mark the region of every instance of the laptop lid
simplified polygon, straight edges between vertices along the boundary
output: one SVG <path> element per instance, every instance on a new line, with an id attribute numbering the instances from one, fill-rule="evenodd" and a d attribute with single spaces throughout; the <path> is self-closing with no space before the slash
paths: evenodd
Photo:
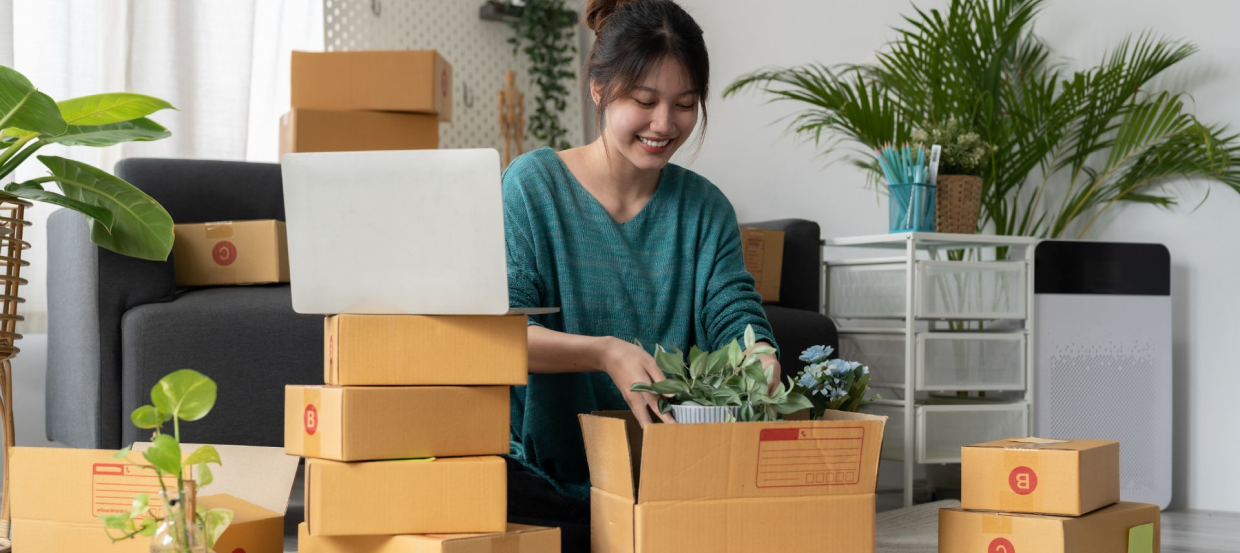
<path id="1" fill-rule="evenodd" d="M 354 313 L 359 314 L 492 315 L 550 313 L 556 309 L 509 309 L 499 156 L 495 149 L 459 149 L 285 154 L 282 167 L 293 310 L 299 313 L 316 314 Z"/>

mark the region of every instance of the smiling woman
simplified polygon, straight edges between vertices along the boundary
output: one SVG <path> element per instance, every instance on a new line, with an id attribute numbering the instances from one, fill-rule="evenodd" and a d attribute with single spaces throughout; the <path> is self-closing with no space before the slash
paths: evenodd
<path id="1" fill-rule="evenodd" d="M 780 367 L 775 355 L 756 348 L 775 344 L 752 278 L 744 267 L 739 228 L 733 207 L 720 190 L 704 177 L 668 161 L 692 137 L 700 116 L 705 121 L 709 63 L 702 30 L 680 6 L 669 0 L 591 0 L 586 6 L 586 22 L 598 37 L 587 61 L 591 95 L 597 105 L 599 137 L 588 145 L 560 152 L 545 148 L 520 156 L 505 170 L 503 185 L 510 298 L 513 307 L 551 306 L 561 308 L 558 314 L 531 317 L 529 333 L 529 383 L 512 391 L 512 459 L 509 474 L 509 518 L 512 522 L 562 527 L 565 551 L 589 551 L 589 486 L 585 452 L 576 415 L 602 410 L 630 409 L 640 423 L 675 421 L 660 410 L 657 398 L 631 388 L 665 379 L 652 356 L 641 344 L 716 350 L 737 339 L 752 325 L 757 356 L 779 379 Z"/>

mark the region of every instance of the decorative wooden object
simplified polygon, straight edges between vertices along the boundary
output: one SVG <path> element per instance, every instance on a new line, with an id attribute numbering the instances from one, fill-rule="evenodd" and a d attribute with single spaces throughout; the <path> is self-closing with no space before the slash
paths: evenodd
<path id="1" fill-rule="evenodd" d="M 508 166 L 515 157 L 523 154 L 524 122 L 524 94 L 515 87 L 515 71 L 505 71 L 505 88 L 499 91 L 498 98 L 500 134 L 504 141 L 504 167 Z M 510 148 L 510 142 L 515 142 L 515 155 Z"/>

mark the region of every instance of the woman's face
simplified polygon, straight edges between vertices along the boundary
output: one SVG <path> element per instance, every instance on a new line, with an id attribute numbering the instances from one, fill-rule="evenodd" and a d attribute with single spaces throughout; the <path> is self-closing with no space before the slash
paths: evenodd
<path id="1" fill-rule="evenodd" d="M 653 67 L 628 95 L 616 97 L 605 109 L 605 133 L 609 150 L 619 153 L 640 170 L 658 170 L 663 168 L 680 146 L 687 141 L 696 124 L 698 116 L 698 99 L 690 84 L 688 75 L 681 64 L 673 60 L 666 60 Z M 597 90 L 591 90 L 596 103 L 600 97 Z"/>

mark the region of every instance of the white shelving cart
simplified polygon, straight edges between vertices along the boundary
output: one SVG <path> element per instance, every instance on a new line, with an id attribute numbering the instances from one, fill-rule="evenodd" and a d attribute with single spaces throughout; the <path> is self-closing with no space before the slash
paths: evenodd
<path id="1" fill-rule="evenodd" d="M 903 505 L 911 507 L 916 464 L 959 463 L 961 445 L 1030 434 L 1032 422 L 1033 362 L 1033 238 L 931 233 L 897 233 L 823 240 L 824 248 L 858 248 L 899 251 L 901 255 L 832 261 L 824 252 L 824 314 L 838 322 L 841 358 L 865 363 L 871 370 L 870 388 L 886 396 L 864 407 L 865 411 L 889 416 L 883 444 L 883 459 L 903 463 Z M 973 252 L 962 260 L 948 260 L 949 250 Z M 1000 249 L 1006 249 L 1006 256 L 997 261 Z"/>

